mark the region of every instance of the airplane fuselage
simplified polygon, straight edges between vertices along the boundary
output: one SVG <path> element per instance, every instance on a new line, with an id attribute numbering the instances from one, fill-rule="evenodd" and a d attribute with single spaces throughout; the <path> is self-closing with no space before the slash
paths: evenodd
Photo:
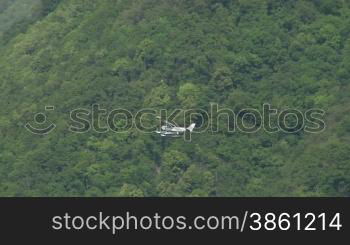
<path id="1" fill-rule="evenodd" d="M 178 137 L 185 133 L 187 131 L 192 132 L 195 126 L 195 124 L 193 123 L 187 128 L 183 127 L 179 127 L 172 125 L 169 126 L 167 125 L 162 126 L 160 131 L 156 131 L 156 133 L 160 134 L 162 136 Z"/>
<path id="2" fill-rule="evenodd" d="M 161 129 L 162 131 L 171 132 L 178 132 L 182 133 L 180 132 L 185 132 L 186 130 L 186 128 L 180 127 L 172 127 L 162 126 Z"/>

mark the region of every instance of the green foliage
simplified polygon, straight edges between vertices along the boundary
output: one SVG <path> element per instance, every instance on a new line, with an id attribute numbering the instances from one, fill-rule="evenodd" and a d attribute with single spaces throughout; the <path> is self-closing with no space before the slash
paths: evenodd
<path id="1" fill-rule="evenodd" d="M 350 121 L 349 117 L 350 93 L 350 6 L 348 1 L 338 0 L 192 0 L 166 0 L 162 1 L 148 0 L 91 1 L 79 0 L 0 0 L 0 166 L 0 196 L 204 196 L 350 196 Z M 144 108 L 167 109 L 208 109 L 210 103 L 218 103 L 220 108 L 229 108 L 237 112 L 246 107 L 261 108 L 263 103 L 269 103 L 276 109 L 294 108 L 304 111 L 316 107 L 327 111 L 327 129 L 319 134 L 295 133 L 291 134 L 258 132 L 253 134 L 229 133 L 223 130 L 227 124 L 221 117 L 218 133 L 193 134 L 191 143 L 180 139 L 164 139 L 132 129 L 125 133 L 111 131 L 101 134 L 91 131 L 80 135 L 67 131 L 70 110 L 80 108 L 90 108 L 93 103 L 109 109 L 123 108 L 133 112 Z M 34 114 L 44 110 L 45 105 L 55 105 L 55 112 L 48 112 L 48 119 L 58 125 L 54 132 L 45 136 L 32 135 L 24 129 L 25 123 L 32 120 Z M 116 125 L 121 126 L 124 121 L 118 118 Z"/>
<path id="2" fill-rule="evenodd" d="M 152 89 L 145 99 L 145 101 L 144 105 L 147 109 L 148 107 L 155 108 L 167 108 L 171 102 L 171 92 L 169 86 L 167 86 L 164 82 L 160 82 L 162 83 L 158 86 Z"/>
<path id="3" fill-rule="evenodd" d="M 201 90 L 199 86 L 192 83 L 187 83 L 181 86 L 180 86 L 177 96 L 180 102 L 184 109 L 198 108 L 197 107 L 202 97 L 202 95 Z"/>

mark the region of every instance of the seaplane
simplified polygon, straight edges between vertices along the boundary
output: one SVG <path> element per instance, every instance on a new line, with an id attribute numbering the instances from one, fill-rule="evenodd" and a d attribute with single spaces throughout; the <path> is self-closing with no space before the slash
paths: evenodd
<path id="1" fill-rule="evenodd" d="M 179 127 L 167 121 L 164 121 L 164 125 L 162 126 L 161 127 L 159 131 L 156 131 L 156 133 L 163 137 L 180 137 L 187 131 L 191 133 L 192 133 L 196 125 L 197 124 L 193 123 L 188 127 Z"/>

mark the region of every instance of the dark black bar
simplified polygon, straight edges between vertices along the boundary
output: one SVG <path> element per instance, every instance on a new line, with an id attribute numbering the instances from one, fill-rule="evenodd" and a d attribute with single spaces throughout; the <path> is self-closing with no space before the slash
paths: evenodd
<path id="1" fill-rule="evenodd" d="M 168 244 L 175 241 L 184 244 L 198 244 L 202 242 L 217 244 L 231 244 L 254 241 L 266 242 L 278 240 L 282 242 L 291 240 L 314 241 L 321 239 L 335 243 L 347 238 L 349 233 L 350 211 L 350 198 L 344 198 L 133 198 L 0 198 L 0 233 L 2 241 L 9 241 L 13 244 L 22 239 L 28 242 L 65 242 L 69 245 L 73 242 L 94 242 L 98 244 L 134 244 L 137 240 L 147 244 Z M 59 223 L 63 226 L 65 213 L 69 214 L 71 223 L 73 217 L 80 216 L 86 221 L 87 217 L 95 216 L 97 220 L 90 218 L 91 226 L 97 225 L 100 212 L 106 217 L 120 216 L 126 219 L 127 212 L 132 216 L 139 218 L 143 216 L 149 216 L 153 218 L 156 213 L 160 216 L 160 222 L 165 216 L 170 216 L 175 219 L 179 216 L 186 217 L 187 228 L 180 230 L 175 228 L 170 230 L 163 229 L 159 231 L 155 226 L 148 230 L 118 230 L 115 235 L 108 229 L 98 229 L 90 230 L 85 227 L 80 230 L 74 230 L 62 229 L 58 231 L 52 227 L 59 224 L 53 222 L 53 218 L 58 216 L 62 218 Z M 247 211 L 243 233 L 240 224 L 238 229 L 211 230 L 206 227 L 202 231 L 192 227 L 195 217 L 202 216 L 206 219 L 211 216 L 215 216 L 219 219 L 223 216 L 237 216 L 241 225 Z M 258 227 L 255 221 L 258 216 L 248 217 L 256 212 L 260 214 L 262 224 L 266 213 L 275 213 L 277 226 L 274 230 L 267 230 L 263 227 L 258 231 L 252 231 L 249 226 Z M 202 226 L 207 222 L 197 218 L 198 223 Z M 168 228 L 172 225 L 170 220 L 164 219 Z M 305 230 L 306 225 L 317 230 Z M 298 231 L 298 212 L 301 218 Z M 286 214 L 280 215 L 284 213 L 288 213 L 291 217 L 286 219 Z M 325 221 L 323 225 L 322 213 L 324 213 Z M 77 217 L 75 225 L 79 226 L 79 221 Z M 133 220 L 128 224 L 133 227 Z M 215 218 L 211 224 L 215 226 Z M 311 222 L 313 218 L 314 213 L 315 221 Z M 117 224 L 121 225 L 119 218 Z M 312 213 L 306 217 L 307 213 Z"/>

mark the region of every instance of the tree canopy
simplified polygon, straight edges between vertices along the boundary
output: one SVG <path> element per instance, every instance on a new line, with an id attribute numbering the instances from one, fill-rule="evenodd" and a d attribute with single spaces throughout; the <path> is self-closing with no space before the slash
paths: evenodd
<path id="1" fill-rule="evenodd" d="M 0 196 L 263 196 L 350 196 L 350 2 L 342 0 L 101 0 L 97 1 L 81 0 L 0 0 L 0 165 Z M 106 109 L 124 108 L 132 112 L 145 108 L 163 109 L 196 108 L 208 111 L 212 102 L 223 108 L 229 108 L 236 112 L 249 106 L 261 110 L 263 103 L 269 103 L 276 109 L 294 108 L 303 111 L 318 107 L 326 111 L 326 128 L 322 133 L 288 132 L 269 133 L 262 131 L 251 134 L 240 132 L 231 133 L 221 130 L 217 133 L 205 132 L 193 135 L 190 143 L 180 139 L 165 139 L 153 134 L 139 132 L 134 128 L 124 133 L 109 132 L 100 134 L 92 131 L 80 134 L 67 131 L 70 110 L 79 108 L 90 109 L 94 103 Z M 56 124 L 55 132 L 41 136 L 30 133 L 24 127 L 27 122 L 32 122 L 34 114 L 44 111 L 47 105 L 54 105 L 56 110 L 47 112 L 48 119 Z"/>

